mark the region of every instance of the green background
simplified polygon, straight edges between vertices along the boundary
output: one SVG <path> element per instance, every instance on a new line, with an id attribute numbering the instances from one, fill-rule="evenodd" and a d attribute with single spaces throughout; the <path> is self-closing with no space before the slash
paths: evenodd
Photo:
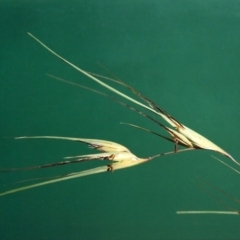
<path id="1" fill-rule="evenodd" d="M 53 56 L 28 36 L 27 31 L 32 33 L 67 59 L 86 70 L 110 76 L 98 63 L 99 62 L 121 79 L 134 87 L 154 101 L 180 121 L 213 141 L 240 160 L 239 147 L 239 127 L 240 113 L 239 109 L 240 69 L 240 1 L 207 0 L 171 1 L 164 0 L 132 1 L 121 0 L 89 1 L 10 1 L 0 2 L 0 80 L 1 102 L 0 115 L 1 133 L 0 168 L 21 167 L 60 161 L 65 156 L 84 154 L 94 152 L 83 144 L 53 140 L 12 140 L 13 136 L 36 135 L 53 135 L 103 139 L 118 142 L 130 148 L 139 158 L 173 150 L 173 145 L 153 135 L 119 124 L 121 121 L 133 123 L 159 132 L 163 132 L 157 125 L 108 99 L 85 90 L 48 78 L 44 73 L 49 73 L 107 92 L 102 88 Z M 0 198 L 0 239 L 105 239 L 240 239 L 240 221 L 238 216 L 230 215 L 177 215 L 176 210 L 228 210 L 199 188 L 196 183 L 199 176 L 240 199 L 239 185 L 240 181 L 239 175 L 210 157 L 211 153 L 231 164 L 229 160 L 218 154 L 205 151 L 193 151 L 156 159 L 151 162 L 133 168 L 81 178 L 33 189 Z M 20 185 L 10 185 L 24 179 L 58 175 L 95 167 L 106 163 L 98 162 L 84 163 L 35 171 L 1 174 L 1 192 Z M 240 209 L 240 204 L 236 204 L 222 194 L 218 194 L 219 198 L 233 207 Z"/>

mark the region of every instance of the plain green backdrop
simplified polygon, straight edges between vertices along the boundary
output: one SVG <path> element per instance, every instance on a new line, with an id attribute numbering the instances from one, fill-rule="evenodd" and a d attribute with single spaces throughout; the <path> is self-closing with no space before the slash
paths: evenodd
<path id="1" fill-rule="evenodd" d="M 0 92 L 0 116 L 1 131 L 0 168 L 28 166 L 60 161 L 64 156 L 77 155 L 94 152 L 85 146 L 77 143 L 52 140 L 12 140 L 13 136 L 36 135 L 53 135 L 103 139 L 117 142 L 129 147 L 139 158 L 173 150 L 173 145 L 153 135 L 120 124 L 120 122 L 129 122 L 162 133 L 158 126 L 137 114 L 103 97 L 79 88 L 48 78 L 45 73 L 50 73 L 88 86 L 106 92 L 105 90 L 59 60 L 44 49 L 28 36 L 27 31 L 32 33 L 67 59 L 86 70 L 110 76 L 98 63 L 102 64 L 119 78 L 134 87 L 154 101 L 183 123 L 215 142 L 239 160 L 239 127 L 240 113 L 239 109 L 240 69 L 240 1 L 198 0 L 169 1 L 165 0 L 133 1 L 120 0 L 86 1 L 81 0 L 57 1 L 21 1 L 9 0 L 0 2 Z M 197 177 L 201 177 L 240 199 L 239 185 L 240 181 L 239 175 L 213 159 L 210 155 L 215 155 L 231 164 L 230 160 L 216 153 L 204 151 L 192 151 L 157 159 L 147 164 L 111 173 L 106 173 L 59 183 L 18 193 L 0 198 L 0 239 L 81 239 L 85 240 L 116 239 L 142 240 L 153 239 L 240 239 L 240 220 L 238 216 L 220 215 L 177 215 L 176 210 L 228 210 L 199 188 Z M 58 175 L 95 167 L 106 163 L 92 162 L 35 171 L 0 174 L 1 191 L 19 186 L 13 183 L 26 179 Z M 240 209 L 240 204 L 236 204 L 222 194 L 218 194 L 219 198 L 233 207 Z"/>

